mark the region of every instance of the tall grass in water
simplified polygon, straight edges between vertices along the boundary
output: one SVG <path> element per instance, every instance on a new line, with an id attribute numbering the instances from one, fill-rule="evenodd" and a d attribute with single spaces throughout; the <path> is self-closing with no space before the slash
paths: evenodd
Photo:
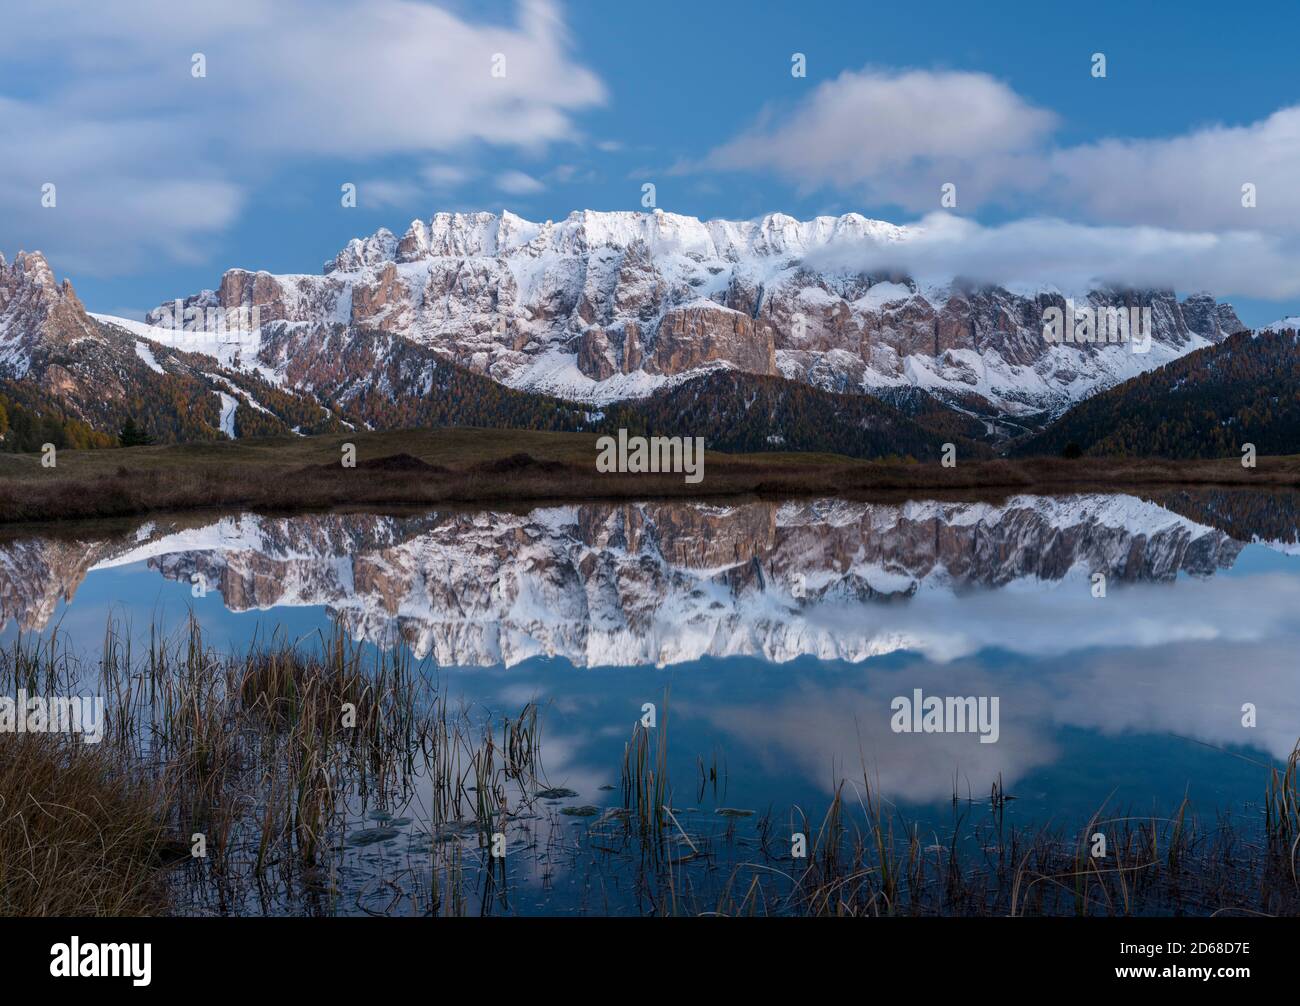
<path id="1" fill-rule="evenodd" d="M 5 758 L 0 766 L 0 883 L 20 868 L 34 878 L 28 887 L 7 883 L 0 906 L 15 913 L 111 914 L 162 909 L 168 893 L 173 911 L 232 912 L 288 904 L 306 892 L 328 903 L 350 823 L 367 807 L 390 808 L 410 800 L 418 781 L 427 780 L 434 794 L 431 821 L 435 826 L 473 812 L 489 829 L 525 797 L 535 775 L 540 729 L 535 705 L 503 724 L 499 741 L 490 722 L 481 729 L 464 714 L 452 714 L 428 678 L 412 667 L 404 651 L 367 650 L 336 631 L 313 646 L 291 645 L 278 638 L 254 643 L 245 654 L 222 654 L 208 645 L 196 620 L 190 619 L 181 635 L 169 639 L 152 630 L 146 653 L 133 656 L 129 636 L 109 625 L 97 666 L 79 664 L 56 636 L 44 642 L 18 642 L 0 654 L 0 694 L 24 687 L 33 695 L 102 695 L 106 721 L 102 744 L 87 748 L 78 738 L 0 736 L 0 745 L 23 744 L 31 759 Z M 97 877 L 102 890 L 48 883 L 54 871 L 93 859 L 74 850 L 99 842 L 104 848 L 86 877 Z M 159 878 L 160 849 L 186 865 L 180 877 Z M 461 873 L 458 861 L 441 866 L 453 880 Z M 45 830 L 33 829 L 34 814 Z"/>
<path id="2" fill-rule="evenodd" d="M 656 859 L 663 851 L 662 835 L 669 822 L 671 794 L 668 769 L 668 730 L 669 694 L 666 690 L 662 708 L 653 727 L 647 727 L 639 718 L 634 725 L 630 739 L 625 745 L 621 781 L 624 808 L 630 810 L 641 835 L 645 840 L 644 849 Z"/>
<path id="3" fill-rule="evenodd" d="M 967 816 L 978 804 L 968 799 L 947 834 L 924 841 L 916 826 L 889 810 L 864 774 L 856 806 L 847 798 L 844 782 L 836 786 L 820 822 L 800 812 L 790 818 L 790 834 L 807 836 L 804 856 L 791 856 L 789 840 L 761 821 L 762 857 L 738 857 L 730 866 L 719 897 L 706 905 L 684 903 L 681 910 L 730 915 L 754 914 L 758 906 L 770 914 L 865 916 L 910 915 L 954 916 L 1300 914 L 1300 882 L 1294 869 L 1300 838 L 1294 837 L 1298 754 L 1293 754 L 1285 769 L 1276 771 L 1268 787 L 1268 806 L 1257 828 L 1242 828 L 1222 818 L 1211 828 L 1198 821 L 1185 797 L 1170 818 L 1096 813 L 1079 834 L 1043 827 L 1025 829 L 1003 824 L 997 786 L 984 814 L 972 825 Z M 1105 855 L 1093 856 L 1098 833 L 1106 837 Z"/>
<path id="4" fill-rule="evenodd" d="M 1294 876 L 1297 847 L 1300 843 L 1300 804 L 1297 800 L 1298 788 L 1298 769 L 1300 765 L 1300 742 L 1290 755 L 1285 767 L 1280 771 L 1275 768 L 1271 772 L 1265 803 L 1266 815 L 1266 830 L 1271 844 L 1279 851 L 1288 857 Z"/>

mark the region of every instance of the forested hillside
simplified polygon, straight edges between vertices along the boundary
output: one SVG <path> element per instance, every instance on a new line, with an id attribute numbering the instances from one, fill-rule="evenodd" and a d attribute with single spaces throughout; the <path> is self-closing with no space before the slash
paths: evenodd
<path id="1" fill-rule="evenodd" d="M 827 392 L 798 381 L 729 371 L 718 371 L 660 392 L 644 402 L 630 403 L 608 408 L 604 426 L 655 435 L 701 435 L 710 449 L 743 452 L 772 451 L 827 451 L 855 457 L 938 459 L 945 439 L 959 440 L 928 430 L 873 396 Z M 987 456 L 988 448 L 963 440 L 958 448 L 968 456 Z"/>
<path id="2" fill-rule="evenodd" d="M 1079 453 L 1088 455 L 1157 456 L 1176 458 L 1208 458 L 1240 455 L 1243 443 L 1254 443 L 1258 455 L 1300 453 L 1300 349 L 1295 331 L 1238 333 L 1215 345 L 1192 353 L 1086 400 L 1068 411 L 1048 429 L 1016 446 L 1017 455 Z"/>

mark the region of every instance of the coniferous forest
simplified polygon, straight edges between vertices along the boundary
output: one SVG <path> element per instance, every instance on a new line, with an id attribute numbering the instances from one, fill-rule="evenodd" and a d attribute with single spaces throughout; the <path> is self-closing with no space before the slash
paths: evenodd
<path id="1" fill-rule="evenodd" d="M 1083 455 L 1185 458 L 1211 458 L 1241 455 L 1243 444 L 1252 443 L 1259 455 L 1284 455 L 1300 452 L 1300 352 L 1295 331 L 1239 333 L 1214 346 L 1201 349 L 1080 403 L 1041 433 L 1019 444 L 1016 454 L 1061 454 L 1074 444 Z"/>

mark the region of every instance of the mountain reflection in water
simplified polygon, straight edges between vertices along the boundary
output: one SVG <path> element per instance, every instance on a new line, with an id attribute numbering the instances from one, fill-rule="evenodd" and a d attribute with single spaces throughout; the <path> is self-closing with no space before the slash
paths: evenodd
<path id="1" fill-rule="evenodd" d="M 723 506 L 674 502 L 556 506 L 527 512 L 434 512 L 415 517 L 339 514 L 274 517 L 251 515 L 150 521 L 132 532 L 56 538 L 18 537 L 0 546 L 0 616 L 28 631 L 47 628 L 60 599 L 70 601 L 86 576 L 142 562 L 168 580 L 204 585 L 233 612 L 322 606 L 356 638 L 386 645 L 399 636 L 415 654 L 443 665 L 509 666 L 541 654 L 588 666 L 682 663 L 706 656 L 752 655 L 780 663 L 802 655 L 854 661 L 906 648 L 946 660 L 990 644 L 1037 652 L 1045 647 L 1169 640 L 1233 632 L 1268 615 L 1234 591 L 1193 586 L 1131 595 L 1120 589 L 1109 602 L 1091 597 L 1091 574 L 1105 574 L 1109 588 L 1168 583 L 1185 574 L 1201 580 L 1234 566 L 1246 545 L 1228 533 L 1148 501 L 1121 494 L 1063 497 L 1015 496 L 1000 504 L 937 502 L 875 504 L 828 500 Z"/>

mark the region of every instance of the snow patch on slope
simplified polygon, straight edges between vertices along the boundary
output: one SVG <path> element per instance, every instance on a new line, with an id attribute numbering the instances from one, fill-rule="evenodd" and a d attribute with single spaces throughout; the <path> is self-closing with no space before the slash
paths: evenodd
<path id="1" fill-rule="evenodd" d="M 167 372 L 158 363 L 152 351 L 147 343 L 140 341 L 135 341 L 135 350 L 136 354 L 149 368 L 157 373 L 164 374 Z"/>
<path id="2" fill-rule="evenodd" d="M 262 329 L 235 329 L 218 332 L 195 331 L 151 324 L 104 314 L 91 313 L 91 317 L 103 323 L 117 326 L 141 338 L 182 352 L 203 354 L 214 358 L 223 366 L 235 370 L 246 370 L 257 374 L 275 385 L 283 385 L 283 379 L 275 370 L 257 364 L 262 342 Z M 136 351 L 144 359 L 139 342 Z"/>
<path id="3" fill-rule="evenodd" d="M 233 396 L 221 391 L 213 392 L 219 396 L 221 403 L 221 410 L 219 424 L 220 431 L 231 439 L 235 439 L 235 415 L 240 401 Z"/>

